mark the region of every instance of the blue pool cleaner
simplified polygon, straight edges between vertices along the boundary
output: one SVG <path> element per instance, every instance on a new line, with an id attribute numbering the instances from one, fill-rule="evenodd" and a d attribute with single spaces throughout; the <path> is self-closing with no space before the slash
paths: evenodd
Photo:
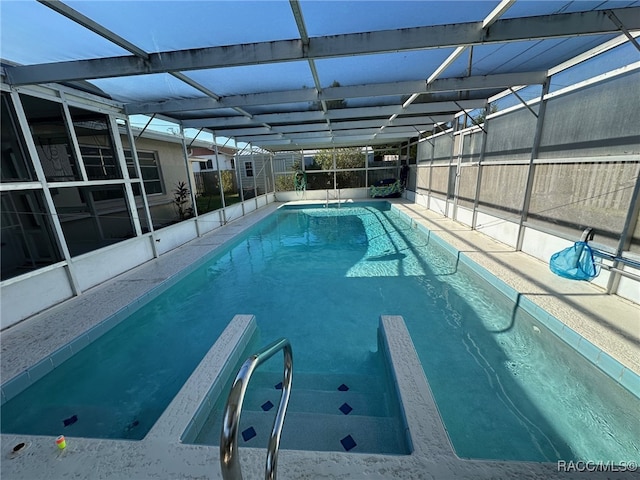
<path id="1" fill-rule="evenodd" d="M 577 280 L 591 280 L 599 274 L 599 269 L 596 265 L 592 249 L 588 244 L 588 240 L 593 239 L 594 232 L 591 228 L 587 228 L 583 233 L 581 239 L 572 246 L 564 249 L 552 255 L 549 264 L 550 270 L 561 277 Z"/>

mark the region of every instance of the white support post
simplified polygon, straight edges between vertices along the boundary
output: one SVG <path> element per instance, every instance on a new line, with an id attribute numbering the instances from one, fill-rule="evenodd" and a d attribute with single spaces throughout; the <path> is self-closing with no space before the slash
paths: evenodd
<path id="1" fill-rule="evenodd" d="M 139 181 L 140 192 L 146 217 L 148 228 L 149 228 L 152 250 L 155 259 L 159 257 L 159 256 L 153 223 L 143 178 L 135 143 L 136 139 L 133 134 L 130 123 L 127 118 L 125 122 L 127 134 L 131 150 L 132 159 L 136 175 Z M 134 205 L 135 203 L 135 196 L 134 198 Z"/>
<path id="2" fill-rule="evenodd" d="M 524 238 L 524 224 L 528 214 L 531 198 L 535 173 L 535 168 L 534 161 L 538 154 L 544 123 L 547 101 L 545 97 L 549 91 L 550 83 L 550 77 L 547 77 L 543 84 L 536 124 L 536 130 L 534 135 L 527 175 L 527 179 L 519 223 L 517 240 L 516 245 L 516 251 L 521 251 Z"/>
<path id="3" fill-rule="evenodd" d="M 243 217 L 246 213 L 244 201 L 244 194 L 242 178 L 242 171 L 240 165 L 240 157 L 238 154 L 237 143 L 234 138 L 234 148 L 236 152 L 234 156 L 234 164 L 237 180 L 238 178 L 238 192 L 240 197 L 240 201 L 242 210 Z"/>
<path id="4" fill-rule="evenodd" d="M 431 156 L 429 166 L 429 181 L 427 187 L 427 207 L 430 211 L 431 209 L 432 183 L 433 170 L 433 166 L 435 153 L 435 140 L 431 145 Z"/>
<path id="5" fill-rule="evenodd" d="M 625 222 L 621 232 L 620 239 L 616 251 L 616 258 L 620 258 L 623 252 L 629 249 L 631 244 L 632 238 L 635 231 L 638 220 L 638 216 L 640 211 L 640 177 L 637 176 Z M 622 276 L 619 272 L 612 271 L 607 286 L 607 293 L 616 293 Z M 614 260 L 612 268 L 622 268 L 619 260 Z"/>
<path id="6" fill-rule="evenodd" d="M 181 142 L 185 164 L 185 172 L 187 179 L 187 183 L 189 187 L 190 195 L 192 206 L 193 214 L 195 219 L 196 233 L 199 238 L 202 235 L 200 231 L 200 227 L 198 221 L 198 216 L 194 186 L 192 182 L 191 168 L 188 156 L 188 153 L 184 133 L 184 129 L 182 125 L 180 125 Z"/>
<path id="7" fill-rule="evenodd" d="M 254 158 L 253 145 L 249 142 L 250 155 L 252 166 L 253 175 L 254 193 L 254 200 L 256 209 L 258 208 L 257 179 L 257 167 L 255 163 Z"/>
<path id="8" fill-rule="evenodd" d="M 474 197 L 474 201 L 472 217 L 472 224 L 471 226 L 472 230 L 476 230 L 478 208 L 482 178 L 484 158 L 486 150 L 488 133 L 488 123 L 487 118 L 490 112 L 490 104 L 488 101 L 485 107 L 485 112 L 484 125 L 482 129 L 482 136 L 481 149 L 478 164 L 478 170 L 476 182 L 476 188 Z"/>
<path id="9" fill-rule="evenodd" d="M 65 92 L 59 92 L 62 104 L 67 133 L 72 142 L 71 148 L 76 159 L 81 178 L 84 181 L 88 181 L 88 178 L 80 150 L 79 145 L 73 124 L 73 120 L 67 102 Z"/>
<path id="10" fill-rule="evenodd" d="M 123 178 L 125 181 L 125 197 L 130 216 L 133 220 L 133 225 L 136 236 L 142 236 L 142 231 L 134 196 L 130 178 L 127 167 L 123 148 L 116 119 L 113 115 L 108 115 L 108 124 L 113 141 L 116 154 L 116 160 L 122 173 Z"/>
<path id="11" fill-rule="evenodd" d="M 271 171 L 272 181 L 272 192 L 275 197 L 276 187 L 276 180 L 275 173 L 273 165 L 273 156 L 275 156 L 271 153 L 269 153 L 269 159 Z M 268 202 L 268 196 L 267 198 L 267 204 Z M 243 213 L 244 215 L 244 210 Z"/>
<path id="12" fill-rule="evenodd" d="M 215 141 L 215 135 L 214 137 L 214 148 L 216 164 L 216 169 L 218 177 L 219 189 L 220 194 L 221 198 L 221 206 L 223 218 L 223 224 L 227 224 L 226 209 L 226 204 L 224 195 L 224 191 L 221 172 L 219 162 L 219 153 L 217 144 Z"/>

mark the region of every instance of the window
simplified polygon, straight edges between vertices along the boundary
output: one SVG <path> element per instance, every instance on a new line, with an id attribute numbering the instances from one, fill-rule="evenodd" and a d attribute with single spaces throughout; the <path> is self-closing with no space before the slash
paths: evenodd
<path id="1" fill-rule="evenodd" d="M 1 144 L 1 164 L 0 171 L 3 182 L 30 181 L 35 179 L 33 168 L 26 152 L 20 131 L 10 98 L 8 94 L 3 92 L 1 102 L 1 118 L 0 122 L 2 143 Z"/>
<path id="2" fill-rule="evenodd" d="M 42 190 L 27 190 L 3 192 L 0 196 L 1 216 L 1 256 L 2 262 L 1 277 L 2 281 L 62 260 L 50 221 L 51 217 L 46 210 Z"/>
<path id="3" fill-rule="evenodd" d="M 20 98 L 27 118 L 42 167 L 47 181 L 52 182 L 58 182 L 82 180 L 72 142 L 69 135 L 61 104 L 56 102 L 37 98 L 21 94 Z"/>
<path id="4" fill-rule="evenodd" d="M 119 179 L 123 178 L 113 143 L 108 117 L 103 114 L 89 111 L 74 107 L 69 107 L 75 133 L 81 148 L 81 154 L 87 175 L 88 180 L 98 180 Z"/>
<path id="5" fill-rule="evenodd" d="M 253 169 L 253 163 L 250 161 L 246 161 L 245 164 L 245 171 L 246 177 L 252 177 L 254 176 Z"/>
<path id="6" fill-rule="evenodd" d="M 210 158 L 209 160 L 199 162 L 201 171 L 202 170 L 210 170 L 214 169 L 213 162 Z"/>
<path id="7" fill-rule="evenodd" d="M 92 187 L 72 187 L 58 188 L 52 191 L 53 200 L 58 214 L 64 235 L 71 255 L 76 256 L 135 236 L 132 219 L 126 201 L 123 185 L 104 185 Z"/>
<path id="8" fill-rule="evenodd" d="M 159 164 L 157 160 L 156 152 L 144 151 L 137 151 L 140 169 L 144 183 L 145 191 L 147 195 L 163 193 L 163 184 Z M 130 177 L 133 178 L 137 178 L 133 162 L 132 152 L 129 150 L 125 150 L 125 156 Z"/>
<path id="9" fill-rule="evenodd" d="M 81 145 L 80 147 L 81 155 L 83 159 L 88 179 L 90 180 L 113 179 L 120 178 L 116 158 L 114 158 L 112 150 L 109 148 Z"/>

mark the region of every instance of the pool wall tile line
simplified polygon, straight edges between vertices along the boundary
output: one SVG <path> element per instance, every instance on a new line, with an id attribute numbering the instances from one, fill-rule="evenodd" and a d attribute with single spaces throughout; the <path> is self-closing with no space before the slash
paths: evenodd
<path id="1" fill-rule="evenodd" d="M 587 340 L 580 336 L 580 340 L 578 342 L 577 350 L 593 364 L 597 366 L 599 356 L 602 352 L 600 349 Z"/>
<path id="2" fill-rule="evenodd" d="M 128 316 L 127 309 L 123 308 L 113 315 L 109 317 L 75 338 L 66 345 L 58 349 L 48 356 L 44 358 L 2 385 L 2 388 L 6 395 L 2 397 L 2 404 L 8 401 L 39 380 L 72 356 L 90 344 L 123 320 Z M 5 385 L 11 382 L 13 382 L 9 388 L 5 389 Z M 21 389 L 16 388 L 21 385 Z"/>
<path id="3" fill-rule="evenodd" d="M 74 354 L 77 353 L 91 343 L 91 341 L 87 334 L 86 333 L 77 337 L 73 342 L 69 344 L 69 346 Z"/>
<path id="4" fill-rule="evenodd" d="M 200 266 L 203 258 L 210 258 L 218 253 L 220 247 L 229 245 L 251 226 L 261 221 L 276 209 L 276 204 L 255 213 L 250 218 L 242 217 L 220 229 L 210 232 L 183 246 L 185 248 L 193 247 L 206 249 L 203 255 L 191 256 L 185 260 L 176 251 L 172 251 L 156 260 L 156 264 L 150 265 L 153 261 L 139 266 L 95 288 L 94 292 L 102 288 L 113 289 L 106 284 L 129 282 L 130 290 L 139 291 L 138 296 L 116 310 L 104 316 L 92 326 L 85 327 L 80 335 L 70 339 L 65 344 L 45 355 L 30 365 L 28 363 L 21 371 L 6 373 L 4 361 L 2 380 L 6 380 L 0 387 L 4 393 L 0 404 L 5 403 L 48 373 L 63 361 L 70 357 L 69 352 L 75 354 L 177 283 L 180 280 Z M 50 310 L 53 316 L 73 316 L 77 314 L 71 306 L 75 303 L 82 303 L 83 299 L 92 298 L 90 292 L 69 300 L 67 304 L 54 307 Z M 101 310 L 109 310 L 109 306 L 98 301 L 93 307 L 92 316 L 99 318 Z M 17 347 L 15 351 L 2 353 L 8 355 L 21 355 Z M 50 312 L 44 312 L 39 314 L 45 322 Z M 150 267 L 153 272 L 147 279 L 145 271 Z M 72 313 L 64 314 L 66 307 L 71 308 Z M 10 334 L 9 329 L 3 336 Z M 146 281 L 140 282 L 141 277 Z M 132 276 L 135 281 L 131 283 Z"/>
<path id="5" fill-rule="evenodd" d="M 473 260 L 468 256 L 440 238 L 437 234 L 431 231 L 425 226 L 419 224 L 419 231 L 428 232 L 428 238 L 436 244 L 451 252 L 464 265 L 498 290 L 562 340 L 569 345 L 591 363 L 617 382 L 621 384 L 637 397 L 640 398 L 640 376 L 620 363 L 605 352 L 548 312 Z M 402 218 L 411 225 L 415 221 L 405 212 L 392 205 Z M 625 381 L 620 380 L 626 376 Z"/>
<path id="6" fill-rule="evenodd" d="M 74 353 L 72 348 L 70 344 L 58 350 L 52 354 L 50 358 L 53 368 L 60 366 L 63 362 L 69 359 Z M 75 341 L 72 343 L 76 343 L 79 345 L 85 342 Z M 38 377 L 38 379 L 45 375 L 44 373 Z M 83 336 L 80 336 L 79 339 L 83 339 Z M 34 378 L 33 381 L 37 381 Z"/>
<path id="7" fill-rule="evenodd" d="M 28 369 L 26 373 L 27 373 L 29 384 L 32 384 L 45 375 L 53 369 L 53 363 L 52 358 L 49 358 L 44 361 L 39 363 Z"/>
<path id="8" fill-rule="evenodd" d="M 11 399 L 17 395 L 25 389 L 32 383 L 27 370 L 21 374 L 6 382 L 1 387 L 3 395 L 2 396 L 2 400 L 3 404 Z"/>
<path id="9" fill-rule="evenodd" d="M 393 376 L 395 380 L 399 400 L 410 442 L 411 454 L 419 456 L 425 455 L 431 458 L 455 455 L 454 450 L 447 434 L 425 374 L 402 316 L 394 315 L 384 315 L 380 317 L 379 335 Z"/>
<path id="10" fill-rule="evenodd" d="M 173 438 L 185 442 L 198 434 L 206 418 L 201 412 L 206 409 L 207 403 L 214 404 L 213 395 L 217 397 L 236 363 L 241 358 L 251 341 L 258 332 L 254 315 L 236 315 L 201 361 L 144 439 L 162 439 Z"/>
<path id="11" fill-rule="evenodd" d="M 559 320 L 554 316 L 545 312 L 546 315 L 543 317 L 534 317 L 537 319 L 544 325 L 553 333 L 558 337 L 562 338 L 562 333 L 565 328 L 569 328 L 564 323 Z"/>
<path id="12" fill-rule="evenodd" d="M 624 366 L 623 368 L 618 381 L 628 390 L 640 399 L 640 376 Z"/>

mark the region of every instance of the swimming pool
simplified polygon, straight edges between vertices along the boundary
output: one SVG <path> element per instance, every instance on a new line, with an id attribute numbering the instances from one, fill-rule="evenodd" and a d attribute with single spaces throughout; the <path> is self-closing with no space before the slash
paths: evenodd
<path id="1" fill-rule="evenodd" d="M 3 407 L 3 431 L 11 431 L 4 420 L 26 415 L 25 410 L 47 398 L 53 404 L 75 404 L 76 409 L 52 414 L 38 422 L 38 429 L 50 418 L 57 433 L 61 418 L 72 422 L 74 410 L 99 418 L 117 418 L 117 428 L 135 438 L 157 417 L 235 312 L 256 313 L 264 343 L 283 335 L 290 337 L 296 353 L 296 369 L 304 373 L 356 373 L 376 375 L 376 327 L 380 314 L 403 314 L 421 359 L 456 451 L 460 456 L 533 460 L 574 459 L 630 460 L 638 456 L 632 435 L 639 424 L 633 417 L 635 397 L 602 374 L 544 328 L 492 290 L 423 233 L 394 213 L 388 204 L 378 203 L 355 208 L 283 208 L 152 302 L 72 359 L 56 379 L 56 370 Z M 106 391 L 97 393 L 82 385 L 101 368 Z M 555 428 L 563 418 L 572 424 L 576 416 L 590 419 L 578 427 L 578 434 L 567 429 L 572 425 Z M 128 399 L 140 396 L 154 400 L 140 416 L 141 405 Z M 529 383 L 536 372 L 545 380 L 542 393 Z M 600 403 L 600 411 L 575 409 L 576 398 L 579 405 Z M 572 365 L 551 382 L 559 361 Z M 614 433 L 614 449 L 597 445 L 612 438 L 602 430 Z M 190 334 L 177 336 L 168 326 Z M 546 366 L 541 351 L 553 359 Z M 127 393 L 115 402 L 113 392 Z M 602 391 L 592 390 L 602 382 Z M 79 419 L 70 428 L 81 427 Z"/>

